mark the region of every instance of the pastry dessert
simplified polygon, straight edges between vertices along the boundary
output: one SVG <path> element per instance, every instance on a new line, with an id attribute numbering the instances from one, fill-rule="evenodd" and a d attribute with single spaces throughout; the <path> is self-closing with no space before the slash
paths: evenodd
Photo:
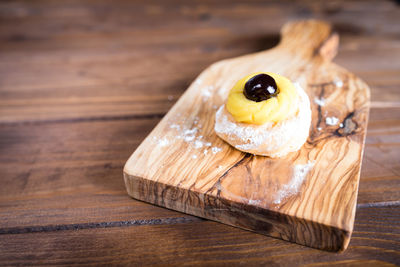
<path id="1" fill-rule="evenodd" d="M 239 150 L 257 155 L 273 157 L 282 157 L 291 152 L 299 150 L 308 138 L 311 121 L 311 112 L 309 98 L 302 88 L 297 83 L 293 84 L 290 80 L 280 75 L 272 73 L 256 73 L 243 78 L 238 81 L 230 91 L 226 103 L 219 108 L 216 114 L 215 125 L 215 130 L 217 135 L 234 147 Z"/>

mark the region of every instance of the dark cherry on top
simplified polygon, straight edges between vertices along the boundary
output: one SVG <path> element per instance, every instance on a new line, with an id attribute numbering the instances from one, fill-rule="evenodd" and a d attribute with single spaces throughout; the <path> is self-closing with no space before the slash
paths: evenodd
<path id="1" fill-rule="evenodd" d="M 266 74 L 258 74 L 249 79 L 246 83 L 243 92 L 246 98 L 253 101 L 258 102 L 265 100 L 266 100 L 275 96 L 279 93 L 275 80 L 270 76 Z"/>

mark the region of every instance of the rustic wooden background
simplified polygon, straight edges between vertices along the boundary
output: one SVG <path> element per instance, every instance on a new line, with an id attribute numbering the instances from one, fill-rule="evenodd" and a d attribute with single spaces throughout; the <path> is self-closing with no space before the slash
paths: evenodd
<path id="1" fill-rule="evenodd" d="M 153 0 L 144 2 L 79 0 L 67 1 L 0 1 L 0 265 L 47 264 L 98 264 L 213 265 L 249 264 L 254 265 L 334 265 L 367 266 L 400 264 L 400 7 L 393 1 L 244 1 L 171 1 Z M 362 170 L 354 232 L 349 248 L 342 254 L 325 252 L 282 241 L 132 200 L 126 193 L 122 176 L 123 165 L 129 156 L 201 71 L 215 61 L 271 48 L 279 41 L 279 29 L 287 20 L 313 17 L 332 22 L 341 36 L 339 54 L 333 61 L 353 71 L 371 86 L 371 111 Z"/>

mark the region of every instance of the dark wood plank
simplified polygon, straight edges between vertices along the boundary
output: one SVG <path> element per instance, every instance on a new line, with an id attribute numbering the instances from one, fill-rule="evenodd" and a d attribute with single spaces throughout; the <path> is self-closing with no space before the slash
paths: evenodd
<path id="1" fill-rule="evenodd" d="M 2 175 L 2 185 L 0 189 L 0 228 L 70 223 L 98 222 L 118 220 L 143 219 L 174 217 L 181 217 L 182 214 L 132 200 L 126 193 L 122 175 L 122 168 L 127 158 L 131 152 L 154 126 L 159 119 L 154 119 L 60 123 L 50 123 L 30 125 L 17 125 L 1 126 L 0 135 L 0 171 Z"/>
<path id="2" fill-rule="evenodd" d="M 32 197 L 27 197 L 16 199 L 2 199 L 0 206 L 0 234 L 9 233 L 20 233 L 50 231 L 55 229 L 95 228 L 110 225 L 117 225 L 122 226 L 132 224 L 139 224 L 152 222 L 156 223 L 161 220 L 181 219 L 190 220 L 194 220 L 194 217 L 184 214 L 131 199 L 124 191 L 89 191 L 77 190 L 77 193 L 73 192 L 51 194 Z"/>
<path id="3" fill-rule="evenodd" d="M 7 2 L 1 4 L 0 49 L 0 122 L 72 119 L 81 118 L 124 117 L 139 114 L 156 114 L 165 113 L 193 80 L 206 66 L 218 60 L 267 49 L 278 42 L 280 28 L 286 20 L 313 17 L 320 17 L 332 22 L 341 35 L 342 41 L 336 62 L 354 72 L 366 81 L 372 87 L 372 106 L 400 106 L 400 99 L 396 89 L 399 82 L 400 61 L 397 37 L 399 33 L 396 18 L 400 16 L 400 11 L 391 2 L 373 1 L 364 5 L 353 3 L 327 4 L 323 2 L 290 4 L 283 9 L 278 2 L 274 3 L 238 1 L 226 8 L 227 2 L 187 5 L 178 0 L 173 4 L 158 2 L 141 5 L 137 3 L 91 2 L 49 3 L 45 1 L 31 2 L 21 1 L 17 3 Z"/>
<path id="4" fill-rule="evenodd" d="M 344 252 L 339 254 L 322 251 L 301 246 L 209 221 L 189 221 L 179 220 L 152 225 L 143 225 L 89 229 L 69 230 L 40 233 L 0 235 L 0 262 L 6 265 L 37 265 L 45 263 L 55 265 L 87 264 L 92 265 L 128 264 L 133 265 L 182 265 L 241 265 L 296 266 L 301 265 L 322 266 L 335 264 L 339 266 L 392 266 L 400 263 L 400 210 L 399 206 L 380 208 L 362 208 L 357 211 L 355 230 L 349 248 Z"/>
<path id="5" fill-rule="evenodd" d="M 370 112 L 370 116 L 362 166 L 359 190 L 358 203 L 397 201 L 400 201 L 400 192 L 398 189 L 400 185 L 400 108 L 372 108 Z"/>

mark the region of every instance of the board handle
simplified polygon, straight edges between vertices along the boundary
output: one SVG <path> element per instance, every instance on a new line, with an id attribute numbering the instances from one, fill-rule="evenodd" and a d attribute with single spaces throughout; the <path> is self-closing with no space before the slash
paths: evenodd
<path id="1" fill-rule="evenodd" d="M 316 59 L 327 61 L 331 61 L 336 56 L 339 42 L 339 35 L 333 31 L 331 24 L 323 21 L 313 20 L 304 20 L 302 21 L 295 21 L 286 23 L 281 30 L 281 40 L 278 46 L 283 49 L 289 49 L 294 53 L 303 55 L 311 60 Z"/>

